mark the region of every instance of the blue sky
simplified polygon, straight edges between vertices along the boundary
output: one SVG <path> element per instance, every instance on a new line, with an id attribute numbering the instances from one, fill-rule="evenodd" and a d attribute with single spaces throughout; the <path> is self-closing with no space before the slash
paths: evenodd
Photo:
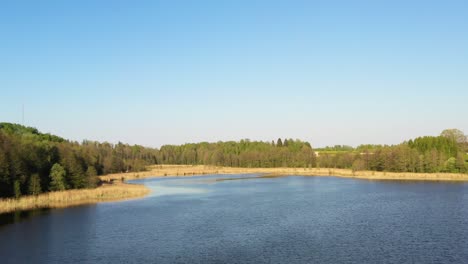
<path id="1" fill-rule="evenodd" d="M 280 137 L 297 138 L 309 141 L 315 146 L 338 144 L 384 143 L 393 144 L 422 135 L 436 135 L 446 128 L 458 128 L 468 133 L 468 1 L 327 1 L 2 1 L 0 11 L 0 121 L 22 123 L 22 104 L 25 104 L 25 124 L 75 140 L 88 139 L 115 142 L 119 141 L 157 147 L 163 144 L 178 144 L 188 142 L 249 139 L 270 140 Z"/>

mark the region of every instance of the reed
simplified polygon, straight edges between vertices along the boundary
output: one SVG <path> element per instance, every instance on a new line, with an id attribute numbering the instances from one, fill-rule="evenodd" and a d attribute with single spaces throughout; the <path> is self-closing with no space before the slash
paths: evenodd
<path id="1" fill-rule="evenodd" d="M 401 180 L 440 181 L 468 181 L 468 174 L 446 173 L 420 173 L 404 172 L 400 173 L 371 171 L 355 171 L 348 169 L 320 168 L 250 168 L 224 167 L 197 165 L 156 165 L 147 167 L 147 171 L 130 173 L 111 174 L 105 176 L 101 176 L 101 180 L 108 181 L 126 179 L 134 179 L 155 177 L 176 176 L 188 176 L 210 174 L 240 174 L 249 173 L 273 175 L 291 175 L 314 176 L 333 176 L 372 180 Z"/>
<path id="2" fill-rule="evenodd" d="M 0 213 L 5 213 L 24 210 L 28 210 L 42 208 L 57 208 L 64 207 L 108 201 L 122 200 L 146 196 L 150 191 L 147 187 L 140 185 L 120 183 L 116 183 L 114 184 L 106 184 L 94 189 L 86 189 L 70 190 L 45 193 L 34 196 L 24 196 L 17 199 L 12 198 L 0 199 Z"/>

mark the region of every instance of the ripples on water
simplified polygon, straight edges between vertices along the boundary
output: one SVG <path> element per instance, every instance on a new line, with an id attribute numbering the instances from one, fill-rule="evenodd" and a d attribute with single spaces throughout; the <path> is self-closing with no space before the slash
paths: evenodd
<path id="1" fill-rule="evenodd" d="M 50 211 L 17 223 L 0 227 L 0 249 L 1 263 L 253 263 L 468 263 L 468 184 L 436 183 L 381 182 L 325 177 L 244 178 L 250 175 L 220 175 L 189 178 L 172 178 L 139 180 L 154 190 L 152 195 L 141 200 L 107 203 Z M 218 180 L 232 177 L 238 180 Z"/>

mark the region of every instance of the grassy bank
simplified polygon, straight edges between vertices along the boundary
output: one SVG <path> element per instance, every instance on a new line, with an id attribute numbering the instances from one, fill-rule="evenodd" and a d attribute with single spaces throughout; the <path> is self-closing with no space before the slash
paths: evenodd
<path id="1" fill-rule="evenodd" d="M 409 173 L 411 172 L 400 173 L 369 171 L 354 171 L 347 169 L 310 168 L 247 168 L 221 167 L 197 165 L 159 165 L 148 167 L 147 171 L 135 173 L 130 173 L 112 174 L 100 177 L 102 180 L 107 181 L 114 179 L 136 179 L 153 177 L 176 176 L 187 176 L 209 174 L 234 174 L 253 173 L 277 175 L 292 175 L 315 176 L 334 176 L 373 180 L 403 180 L 444 181 L 468 181 L 468 174 L 438 173 Z"/>
<path id="2" fill-rule="evenodd" d="M 106 184 L 94 189 L 86 189 L 70 190 L 46 193 L 35 196 L 24 196 L 17 199 L 12 198 L 4 199 L 0 199 L 0 213 L 5 213 L 23 210 L 26 210 L 42 208 L 57 208 L 108 201 L 122 200 L 146 196 L 151 191 L 143 185 L 141 185 L 118 183 Z"/>

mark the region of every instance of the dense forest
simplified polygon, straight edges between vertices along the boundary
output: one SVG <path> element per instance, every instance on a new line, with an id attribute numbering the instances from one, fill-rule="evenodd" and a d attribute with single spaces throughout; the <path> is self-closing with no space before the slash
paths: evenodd
<path id="1" fill-rule="evenodd" d="M 362 145 L 355 148 L 344 145 L 315 149 L 307 142 L 290 139 L 280 139 L 268 142 L 246 140 L 211 143 L 205 142 L 192 144 L 174 145 L 164 145 L 159 149 L 147 148 L 137 145 L 101 143 L 93 141 L 73 142 L 54 135 L 40 133 L 37 129 L 9 123 L 0 123 L 0 197 L 17 197 L 27 194 L 38 194 L 42 192 L 81 188 L 93 188 L 99 184 L 98 175 L 121 172 L 140 171 L 153 164 L 173 164 L 206 165 L 241 167 L 257 167 L 348 168 L 356 171 L 365 170 L 400 172 L 443 172 L 468 173 L 467 157 L 468 145 L 465 135 L 461 131 L 453 129 L 443 131 L 441 135 L 421 137 L 396 145 Z"/>
<path id="2" fill-rule="evenodd" d="M 285 139 L 284 142 L 279 138 L 276 143 L 272 142 L 251 141 L 247 139 L 236 142 L 232 141 L 226 142 L 209 143 L 205 142 L 194 144 L 186 144 L 178 146 L 172 145 L 166 145 L 161 147 L 159 155 L 159 162 L 165 164 L 199 164 L 238 167 L 308 167 L 315 166 L 316 162 L 316 158 L 313 150 L 310 144 L 299 140 Z"/>
<path id="3" fill-rule="evenodd" d="M 97 175 L 119 172 L 144 170 L 147 165 L 155 164 L 157 160 L 157 150 L 136 145 L 132 146 L 120 143 L 116 144 L 102 143 L 91 141 L 84 141 L 80 143 L 69 141 L 57 136 L 40 133 L 37 129 L 9 123 L 0 123 L 0 197 L 18 197 L 24 194 L 38 194 L 42 192 L 70 189 L 95 187 L 99 183 Z"/>

